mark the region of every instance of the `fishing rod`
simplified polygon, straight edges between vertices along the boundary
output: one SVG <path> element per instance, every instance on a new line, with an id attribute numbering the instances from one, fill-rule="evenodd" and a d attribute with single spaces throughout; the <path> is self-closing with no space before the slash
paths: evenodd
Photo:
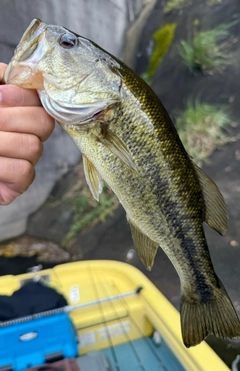
<path id="1" fill-rule="evenodd" d="M 0 323 L 0 327 L 3 327 L 18 323 L 20 323 L 38 318 L 40 317 L 53 315 L 59 313 L 70 313 L 73 311 L 93 306 L 97 304 L 101 304 L 112 301 L 116 301 L 116 300 L 132 296 L 137 295 L 142 291 L 143 287 L 139 286 L 134 290 L 127 292 L 102 298 L 84 303 L 75 305 L 69 305 L 59 308 L 46 311 L 30 315 L 17 318 L 12 320 L 4 321 Z"/>

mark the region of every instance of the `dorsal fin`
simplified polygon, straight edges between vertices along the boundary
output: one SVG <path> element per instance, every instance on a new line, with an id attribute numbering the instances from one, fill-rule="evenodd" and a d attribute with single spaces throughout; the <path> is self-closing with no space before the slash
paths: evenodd
<path id="1" fill-rule="evenodd" d="M 94 198 L 98 201 L 99 201 L 99 195 L 101 194 L 103 187 L 104 183 L 99 173 L 95 167 L 89 159 L 83 154 L 82 154 L 84 169 L 84 170 L 86 181 Z"/>
<path id="2" fill-rule="evenodd" d="M 141 231 L 131 220 L 127 217 L 131 230 L 132 236 L 134 243 L 136 249 L 141 260 L 147 269 L 150 271 L 153 265 L 156 253 L 159 245 L 144 234 Z"/>
<path id="3" fill-rule="evenodd" d="M 215 183 L 195 164 L 194 164 L 201 186 L 205 204 L 205 217 L 204 221 L 212 228 L 218 232 L 222 235 L 224 235 L 227 229 L 228 225 L 228 215 L 226 205 L 223 197 Z"/>

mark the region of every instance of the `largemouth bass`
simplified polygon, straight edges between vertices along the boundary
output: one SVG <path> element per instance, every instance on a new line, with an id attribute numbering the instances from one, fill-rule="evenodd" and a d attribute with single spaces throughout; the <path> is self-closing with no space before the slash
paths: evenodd
<path id="1" fill-rule="evenodd" d="M 59 26 L 45 24 L 39 20 L 34 20 L 25 32 L 5 73 L 5 82 L 23 87 L 37 90 L 43 106 L 46 110 L 69 134 L 82 152 L 86 180 L 94 198 L 98 200 L 104 181 L 118 197 L 126 212 L 136 250 L 147 269 L 151 269 L 158 247 L 162 248 L 171 260 L 180 278 L 181 284 L 181 323 L 183 342 L 188 347 L 198 344 L 209 334 L 214 334 L 219 337 L 236 337 L 240 335 L 240 323 L 233 306 L 221 282 L 214 271 L 202 225 L 203 221 L 221 234 L 225 234 L 228 219 L 225 203 L 217 187 L 204 172 L 195 165 L 186 152 L 166 111 L 158 98 L 148 85 L 124 64 L 89 40 Z"/>

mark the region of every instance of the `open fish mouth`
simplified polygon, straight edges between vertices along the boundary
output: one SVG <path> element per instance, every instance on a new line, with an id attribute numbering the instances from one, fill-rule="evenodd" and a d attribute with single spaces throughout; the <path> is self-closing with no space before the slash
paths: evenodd
<path id="1" fill-rule="evenodd" d="M 39 36 L 47 27 L 47 25 L 39 19 L 33 19 L 33 20 L 28 27 L 22 36 L 20 43 L 27 41 L 32 40 Z M 19 45 L 20 47 L 20 44 Z"/>
<path id="2" fill-rule="evenodd" d="M 22 87 L 27 88 L 32 88 L 34 84 L 34 88 L 41 88 L 43 85 L 43 79 L 41 73 L 37 73 L 36 66 L 43 57 L 50 52 L 50 47 L 45 38 L 45 32 L 47 25 L 38 19 L 34 19 L 29 26 L 23 35 L 21 39 L 19 44 L 16 49 L 13 58 L 9 64 L 5 72 L 3 79 L 4 82 L 10 84 L 15 84 Z"/>

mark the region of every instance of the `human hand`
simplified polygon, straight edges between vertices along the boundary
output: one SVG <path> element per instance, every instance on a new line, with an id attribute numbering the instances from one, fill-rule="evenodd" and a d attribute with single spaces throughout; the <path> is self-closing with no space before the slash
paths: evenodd
<path id="1" fill-rule="evenodd" d="M 35 172 L 34 167 L 38 161 L 43 151 L 43 142 L 49 137 L 54 128 L 54 121 L 46 112 L 41 105 L 39 98 L 35 90 L 29 90 L 10 85 L 0 85 L 0 205 L 8 205 L 20 195 L 26 191 L 35 178 Z M 7 65 L 0 62 L 0 81 L 1 81 Z"/>

